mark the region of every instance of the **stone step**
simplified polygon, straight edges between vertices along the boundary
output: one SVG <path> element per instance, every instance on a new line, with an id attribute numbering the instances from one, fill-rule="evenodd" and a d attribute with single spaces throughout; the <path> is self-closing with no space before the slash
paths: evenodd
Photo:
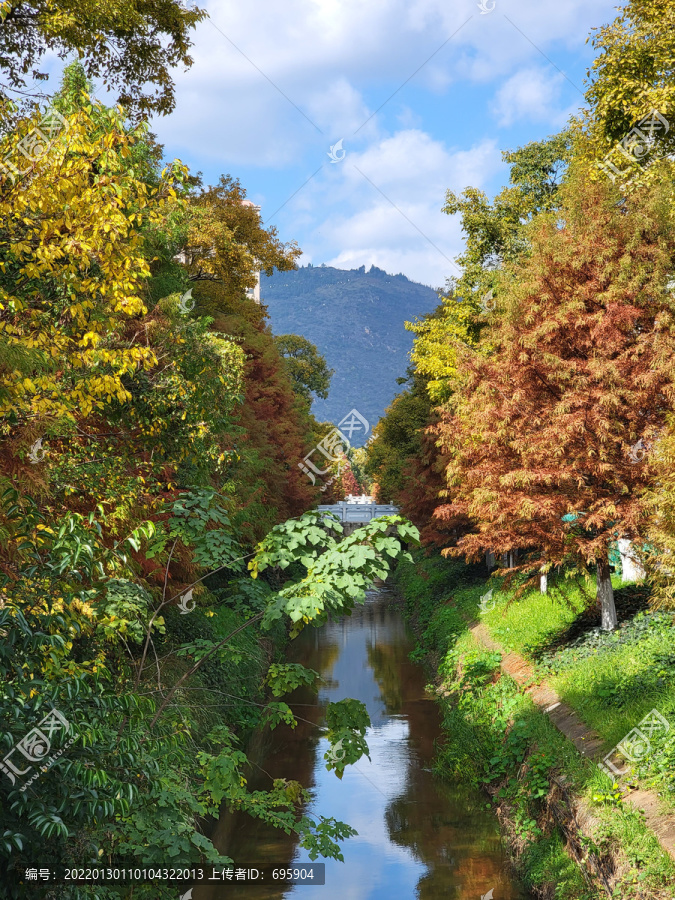
<path id="1" fill-rule="evenodd" d="M 486 626 L 480 623 L 470 629 L 477 643 L 490 650 L 502 653 L 501 671 L 513 678 L 520 687 L 532 697 L 534 703 L 547 715 L 560 732 L 570 740 L 584 757 L 600 762 L 609 748 L 597 732 L 587 726 L 573 709 L 562 700 L 546 680 L 537 680 L 532 665 L 515 652 L 506 652 L 502 646 L 492 638 Z M 662 847 L 675 859 L 675 815 L 661 812 L 662 803 L 655 791 L 635 790 L 624 796 L 623 801 L 644 813 L 647 826 L 655 833 Z"/>

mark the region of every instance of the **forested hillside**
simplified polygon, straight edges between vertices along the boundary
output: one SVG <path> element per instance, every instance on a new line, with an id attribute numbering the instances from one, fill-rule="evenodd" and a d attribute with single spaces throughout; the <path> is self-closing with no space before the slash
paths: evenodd
<path id="1" fill-rule="evenodd" d="M 438 304 L 438 296 L 433 289 L 408 280 L 404 275 L 390 275 L 377 267 L 343 270 L 323 265 L 302 267 L 295 270 L 277 272 L 261 281 L 261 295 L 269 311 L 272 329 L 275 334 L 293 333 L 305 336 L 316 346 L 334 372 L 328 399 L 315 399 L 313 411 L 317 418 L 337 423 L 355 406 L 373 427 L 398 391 L 396 380 L 406 368 L 413 338 L 404 326 L 405 321 L 428 313 Z"/>

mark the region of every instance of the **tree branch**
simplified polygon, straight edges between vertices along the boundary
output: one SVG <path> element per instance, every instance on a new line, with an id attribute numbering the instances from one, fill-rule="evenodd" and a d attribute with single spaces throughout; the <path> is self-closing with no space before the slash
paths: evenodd
<path id="1" fill-rule="evenodd" d="M 209 651 L 188 670 L 176 683 L 170 690 L 157 712 L 150 723 L 149 728 L 152 729 L 162 713 L 169 703 L 178 688 L 192 675 L 201 667 L 201 665 L 232 638 L 250 625 L 263 618 L 265 612 L 261 612 L 244 623 L 229 634 Z"/>
<path id="2" fill-rule="evenodd" d="M 166 600 L 166 594 L 170 561 L 179 538 L 176 538 L 170 551 L 165 570 L 165 575 L 162 601 L 153 614 L 148 624 L 145 643 L 142 656 L 137 673 L 135 685 L 135 689 L 138 689 L 148 650 L 151 637 L 151 628 L 159 613 L 173 598 Z"/>

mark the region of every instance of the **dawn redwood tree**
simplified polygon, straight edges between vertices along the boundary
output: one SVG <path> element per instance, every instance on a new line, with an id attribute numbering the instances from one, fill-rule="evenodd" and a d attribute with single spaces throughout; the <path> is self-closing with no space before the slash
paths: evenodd
<path id="1" fill-rule="evenodd" d="M 344 466 L 340 478 L 343 492 L 345 496 L 357 496 L 361 494 L 361 488 L 352 470 L 351 465 L 348 459 L 344 456 Z"/>
<path id="2" fill-rule="evenodd" d="M 449 516 L 442 522 L 434 514 L 439 501 L 439 497 L 443 497 L 446 487 L 444 475 L 447 460 L 437 447 L 437 429 L 439 412 L 435 410 L 429 414 L 429 422 L 420 435 L 420 448 L 417 454 L 410 457 L 406 460 L 407 470 L 403 478 L 403 487 L 397 499 L 397 503 L 402 514 L 418 527 L 422 544 L 427 547 L 441 548 L 454 544 L 470 525 L 465 516 Z"/>
<path id="3" fill-rule="evenodd" d="M 675 552 L 675 416 L 671 415 L 655 446 L 651 448 L 650 457 L 655 476 L 653 486 L 644 494 L 644 502 L 650 513 L 649 527 L 647 533 L 647 544 L 641 555 L 641 561 L 646 568 L 652 589 L 650 605 L 655 608 L 664 608 L 675 610 L 675 581 L 672 576 L 673 568 L 672 559 Z"/>
<path id="4" fill-rule="evenodd" d="M 385 501 L 400 505 L 406 474 L 410 472 L 410 459 L 421 454 L 421 436 L 429 418 L 431 406 L 423 378 L 411 372 L 409 376 L 409 386 L 396 396 L 374 428 L 373 437 L 367 448 L 366 472 L 373 478 L 377 486 L 377 496 Z"/>
<path id="5" fill-rule="evenodd" d="M 571 135 L 566 130 L 543 141 L 535 141 L 501 155 L 510 168 L 509 183 L 490 201 L 484 193 L 470 186 L 459 196 L 448 190 L 444 213 L 460 216 L 466 249 L 456 260 L 461 276 L 448 279 L 446 291 L 435 311 L 405 326 L 415 334 L 407 388 L 393 401 L 375 430 L 375 439 L 369 447 L 369 470 L 376 482 L 379 496 L 392 501 L 421 529 L 423 543 L 446 547 L 465 531 L 467 523 L 464 516 L 441 523 L 433 514 L 445 484 L 443 474 L 447 462 L 436 446 L 434 407 L 449 402 L 458 380 L 457 363 L 464 344 L 484 354 L 490 351 L 487 343 L 478 347 L 481 332 L 490 328 L 483 304 L 492 305 L 490 290 L 495 288 L 495 270 L 528 252 L 527 223 L 540 212 L 556 209 L 560 203 L 559 192 L 571 152 Z"/>
<path id="6" fill-rule="evenodd" d="M 233 447 L 240 459 L 231 470 L 239 485 L 239 498 L 243 505 L 241 514 L 236 520 L 238 526 L 249 539 L 261 539 L 278 521 L 299 515 L 316 503 L 320 493 L 298 466 L 309 449 L 322 438 L 313 431 L 317 424 L 307 409 L 305 401 L 297 397 L 269 328 L 266 308 L 241 295 L 237 298 L 227 298 L 227 286 L 207 281 L 199 287 L 198 302 L 215 310 L 213 327 L 220 333 L 231 335 L 241 347 L 245 357 L 243 402 L 234 412 Z"/>
<path id="7" fill-rule="evenodd" d="M 595 564 L 603 629 L 612 630 L 617 624 L 608 559 L 609 542 L 616 537 L 634 540 L 645 530 L 645 512 L 639 494 L 650 482 L 649 445 L 662 427 L 673 400 L 672 376 L 675 347 L 675 298 L 668 288 L 675 250 L 675 232 L 668 205 L 656 188 L 635 195 L 627 206 L 618 205 L 613 189 L 575 172 L 565 188 L 563 205 L 559 212 L 541 215 L 531 226 L 531 253 L 503 270 L 498 286 L 499 320 L 488 337 L 495 351 L 486 357 L 467 349 L 460 364 L 466 380 L 439 427 L 440 445 L 448 454 L 448 502 L 435 512 L 442 521 L 466 514 L 475 525 L 447 554 L 476 559 L 488 549 L 500 554 L 518 549 L 525 552 L 519 570 L 534 572 L 564 564 L 584 573 Z"/>

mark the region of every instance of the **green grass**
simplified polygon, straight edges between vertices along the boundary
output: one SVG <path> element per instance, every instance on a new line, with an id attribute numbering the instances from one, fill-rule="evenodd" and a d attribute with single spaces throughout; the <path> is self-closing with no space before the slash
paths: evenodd
<path id="1" fill-rule="evenodd" d="M 524 854 L 523 865 L 526 874 L 525 881 L 526 887 L 542 887 L 547 884 L 556 884 L 556 900 L 564 898 L 574 898 L 574 900 L 583 900 L 594 897 L 595 893 L 590 891 L 578 867 L 565 851 L 562 839 L 558 834 L 554 833 L 527 847 Z"/>
<path id="2" fill-rule="evenodd" d="M 513 600 L 513 592 L 493 591 L 494 608 L 480 617 L 493 637 L 508 650 L 517 652 L 534 663 L 539 675 L 548 679 L 563 701 L 570 705 L 584 722 L 606 741 L 609 749 L 631 732 L 649 712 L 655 709 L 670 723 L 671 732 L 653 735 L 651 756 L 635 768 L 635 776 L 646 786 L 658 786 L 669 805 L 675 807 L 675 631 L 672 614 L 647 611 L 623 619 L 618 630 L 612 634 L 599 632 L 593 606 L 584 614 L 593 585 L 580 587 L 576 582 L 560 580 L 548 596 L 532 591 L 518 600 Z M 614 575 L 613 584 L 617 598 L 632 591 Z M 565 642 L 570 633 L 577 635 Z"/>
<path id="3" fill-rule="evenodd" d="M 581 585 L 572 581 L 557 583 L 548 594 L 543 595 L 537 591 L 530 591 L 518 600 L 513 599 L 514 590 L 506 592 L 499 588 L 503 579 L 491 578 L 489 584 L 484 585 L 484 592 L 494 583 L 492 599 L 496 605 L 492 610 L 480 615 L 481 620 L 486 624 L 493 636 L 508 650 L 526 655 L 534 649 L 542 647 L 557 635 L 569 628 L 582 611 L 589 605 L 589 599 L 595 592 L 595 582 Z"/>
<path id="4" fill-rule="evenodd" d="M 675 683 L 673 668 L 663 664 L 664 655 L 669 652 L 675 653 L 675 630 L 670 625 L 666 628 L 655 628 L 651 634 L 623 647 L 601 649 L 591 656 L 580 658 L 576 664 L 549 679 L 562 698 L 576 710 L 583 720 L 611 744 L 617 742 L 650 711 L 655 708 L 675 725 Z"/>
<path id="5" fill-rule="evenodd" d="M 669 740 L 654 744 L 658 752 L 636 768 L 636 777 L 675 797 L 675 630 L 670 614 L 634 613 L 644 602 L 644 590 L 622 586 L 618 577 L 613 579 L 623 627 L 613 635 L 600 633 L 594 602 L 595 584 L 559 579 L 548 596 L 533 590 L 517 600 L 480 566 L 467 567 L 459 561 L 418 555 L 413 563 L 400 564 L 397 580 L 419 640 L 414 656 L 432 661 L 451 695 L 442 701 L 447 739 L 436 764 L 442 773 L 499 790 L 498 798 L 510 807 L 518 836 L 526 843 L 521 860 L 524 878 L 530 885 L 555 884 L 555 900 L 578 900 L 593 897 L 576 866 L 565 853 L 556 832 L 540 828 L 542 805 L 553 775 L 563 773 L 573 791 L 591 805 L 600 824 L 596 840 L 606 847 L 618 848 L 626 871 L 618 896 L 639 896 L 638 889 L 656 893 L 675 881 L 675 865 L 637 814 L 620 802 L 620 794 L 593 762 L 585 759 L 509 677 L 498 677 L 500 655 L 477 646 L 468 626 L 477 620 L 483 621 L 496 641 L 530 659 L 542 676 L 549 677 L 562 697 L 612 745 L 625 736 L 654 707 L 674 723 Z M 482 613 L 481 599 L 491 587 L 494 608 Z"/>

